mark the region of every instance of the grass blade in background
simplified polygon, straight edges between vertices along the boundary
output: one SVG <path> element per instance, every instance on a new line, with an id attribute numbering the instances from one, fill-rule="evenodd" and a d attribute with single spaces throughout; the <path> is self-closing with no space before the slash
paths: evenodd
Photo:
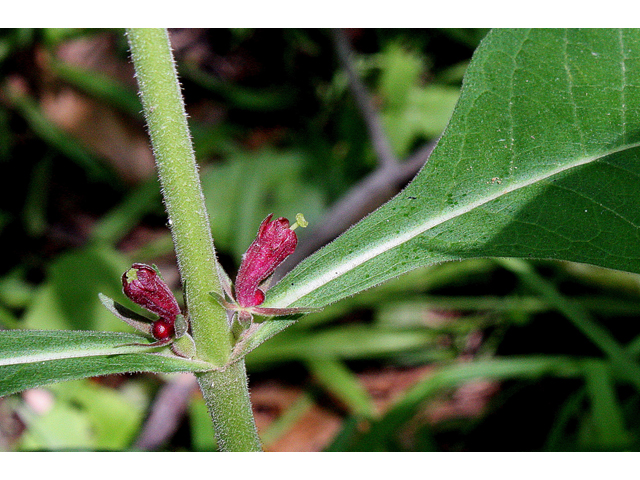
<path id="1" fill-rule="evenodd" d="M 44 115 L 36 101 L 25 93 L 20 93 L 7 91 L 14 106 L 27 122 L 34 132 L 54 149 L 62 153 L 86 171 L 90 178 L 94 180 L 99 179 L 119 187 L 121 182 L 111 167 L 102 161 L 93 153 L 48 119 Z"/>
<path id="2" fill-rule="evenodd" d="M 55 59 L 51 59 L 51 66 L 56 75 L 67 82 L 93 97 L 103 101 L 136 118 L 141 117 L 142 107 L 140 100 L 132 88 L 128 88 L 123 84 L 104 74 L 70 65 Z"/>
<path id="3" fill-rule="evenodd" d="M 608 356 L 620 375 L 632 383 L 640 391 L 640 365 L 632 358 L 632 354 L 624 349 L 611 334 L 607 329 L 600 325 L 579 305 L 562 296 L 551 282 L 547 281 L 541 276 L 526 262 L 516 259 L 504 259 L 499 262 L 518 275 L 527 285 L 536 290 L 552 305 L 568 319 L 603 352 Z"/>
<path id="4" fill-rule="evenodd" d="M 548 375 L 562 377 L 577 377 L 581 375 L 581 360 L 567 357 L 553 357 L 530 356 L 517 358 L 494 359 L 464 364 L 453 365 L 439 370 L 414 386 L 387 412 L 382 419 L 373 423 L 366 433 L 360 434 L 354 433 L 355 440 L 351 445 L 351 449 L 357 451 L 380 451 L 385 449 L 384 442 L 397 436 L 400 432 L 401 427 L 414 416 L 420 406 L 428 399 L 447 388 L 451 388 L 462 383 L 478 379 L 492 379 L 501 380 L 508 379 L 539 378 Z"/>
<path id="5" fill-rule="evenodd" d="M 593 362 L 585 362 L 584 367 L 585 372 L 586 388 L 591 400 L 592 413 L 590 417 L 598 448 L 619 449 L 626 447 L 630 439 L 625 427 L 624 416 L 618 402 L 613 379 L 607 365 L 602 362 L 595 361 Z"/>
<path id="6" fill-rule="evenodd" d="M 305 363 L 316 380 L 342 401 L 344 402 L 351 413 L 355 415 L 370 419 L 376 416 L 373 400 L 369 394 L 353 373 L 346 366 L 340 359 L 325 359 L 321 360 L 310 360 Z"/>

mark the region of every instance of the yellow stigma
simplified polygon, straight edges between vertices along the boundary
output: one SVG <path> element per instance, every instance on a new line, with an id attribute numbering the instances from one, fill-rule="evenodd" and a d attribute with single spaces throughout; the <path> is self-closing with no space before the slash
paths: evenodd
<path id="1" fill-rule="evenodd" d="M 293 231 L 299 226 L 305 229 L 308 225 L 308 223 L 301 212 L 296 215 L 296 222 L 288 228 Z"/>
<path id="2" fill-rule="evenodd" d="M 128 270 L 126 274 L 126 279 L 128 284 L 136 280 L 138 280 L 137 271 L 135 268 L 132 268 Z"/>

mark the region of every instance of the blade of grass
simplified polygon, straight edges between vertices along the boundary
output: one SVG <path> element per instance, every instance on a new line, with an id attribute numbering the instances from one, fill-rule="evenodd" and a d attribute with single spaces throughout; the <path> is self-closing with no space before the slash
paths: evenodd
<path id="1" fill-rule="evenodd" d="M 372 328 L 368 326 L 356 325 L 348 327 L 337 327 L 311 333 L 294 332 L 295 335 L 282 334 L 266 343 L 262 348 L 253 351 L 247 358 L 248 363 L 252 368 L 261 366 L 271 362 L 279 362 L 295 360 L 312 360 L 337 358 L 348 359 L 387 357 L 399 352 L 432 349 L 434 359 L 452 358 L 447 350 L 437 348 L 438 342 L 438 335 L 423 328 L 402 330 L 396 329 Z"/>
<path id="2" fill-rule="evenodd" d="M 568 357 L 550 357 L 530 356 L 528 357 L 513 357 L 506 359 L 493 359 L 444 367 L 412 387 L 380 420 L 372 423 L 368 431 L 360 436 L 350 448 L 355 451 L 381 451 L 385 449 L 386 443 L 400 432 L 402 426 L 415 415 L 418 408 L 429 398 L 446 388 L 450 388 L 465 382 L 477 379 L 492 379 L 499 380 L 513 378 L 537 378 L 547 375 L 563 377 L 579 377 L 583 373 L 581 360 Z"/>
<path id="3" fill-rule="evenodd" d="M 379 315 L 383 318 L 388 309 L 394 311 L 399 308 L 401 312 L 404 307 L 409 311 L 421 310 L 425 311 L 432 310 L 451 310 L 509 312 L 520 312 L 535 313 L 547 311 L 554 308 L 549 302 L 539 296 L 510 296 L 506 297 L 492 296 L 457 296 L 453 297 L 421 295 L 418 299 L 409 299 L 405 301 L 392 300 L 386 302 Z M 620 315 L 635 316 L 640 314 L 640 302 L 632 300 L 622 300 L 618 298 L 602 295 L 596 296 L 586 296 L 572 297 L 572 301 L 582 306 L 583 309 L 602 315 L 616 316 Z"/>
<path id="4" fill-rule="evenodd" d="M 630 437 L 626 429 L 623 415 L 615 392 L 614 383 L 609 370 L 609 366 L 602 362 L 596 361 L 584 361 L 584 368 L 587 392 L 590 398 L 592 410 L 591 418 L 598 442 L 597 448 L 612 449 L 619 449 L 628 444 Z"/>
<path id="5" fill-rule="evenodd" d="M 122 202 L 102 217 L 92 231 L 92 240 L 102 241 L 107 243 L 114 244 L 121 240 L 142 217 L 144 215 L 161 204 L 161 199 L 160 190 L 157 178 L 152 177 L 128 194 Z"/>
<path id="6" fill-rule="evenodd" d="M 339 433 L 334 438 L 331 443 L 326 447 L 324 451 L 329 452 L 343 452 L 348 451 L 350 447 L 359 433 L 359 428 L 362 424 L 362 419 L 354 415 L 343 419 L 342 427 Z"/>
<path id="7" fill-rule="evenodd" d="M 626 349 L 630 356 L 637 357 L 640 355 L 640 335 L 637 335 L 632 341 L 627 344 Z"/>
<path id="8" fill-rule="evenodd" d="M 52 156 L 48 154 L 36 164 L 33 170 L 26 197 L 22 215 L 25 228 L 30 236 L 35 237 L 41 236 L 45 231 L 47 227 L 46 211 L 47 209 L 47 199 L 49 192 L 52 164 Z"/>
<path id="9" fill-rule="evenodd" d="M 103 101 L 134 117 L 140 118 L 142 110 L 142 106 L 136 93 L 111 77 L 100 73 L 83 69 L 52 59 L 50 63 L 53 70 L 60 78 L 93 97 Z"/>
<path id="10" fill-rule="evenodd" d="M 25 93 L 10 92 L 8 88 L 5 90 L 16 109 L 27 122 L 32 130 L 44 141 L 83 168 L 92 179 L 99 179 L 114 185 L 121 185 L 120 181 L 112 169 L 100 161 L 97 157 L 90 153 L 78 142 L 48 119 L 44 115 L 34 99 Z"/>
<path id="11" fill-rule="evenodd" d="M 268 446 L 274 443 L 294 425 L 299 421 L 301 417 L 309 411 L 313 407 L 314 403 L 312 396 L 304 391 L 283 414 L 271 424 L 266 430 L 261 433 L 261 438 L 264 445 Z"/>
<path id="12" fill-rule="evenodd" d="M 585 389 L 581 388 L 566 400 L 556 415 L 556 419 L 546 440 L 544 450 L 549 451 L 570 450 L 574 450 L 568 442 L 566 429 L 570 421 L 578 416 L 585 398 Z"/>
<path id="13" fill-rule="evenodd" d="M 227 83 L 194 67 L 185 64 L 180 67 L 180 72 L 183 77 L 187 78 L 213 93 L 225 99 L 225 103 L 229 103 L 238 108 L 255 111 L 270 111 L 288 109 L 295 101 L 295 92 L 287 91 L 269 88 L 265 89 L 252 89 L 235 84 Z"/>
<path id="14" fill-rule="evenodd" d="M 339 399 L 345 403 L 351 414 L 369 419 L 376 417 L 375 409 L 372 398 L 352 371 L 341 361 L 335 358 L 329 358 L 321 360 L 310 360 L 305 363 L 308 369 L 318 382 Z"/>
<path id="15" fill-rule="evenodd" d="M 525 284 L 539 293 L 589 339 L 608 356 L 620 375 L 624 377 L 640 391 L 640 367 L 632 357 L 615 339 L 608 330 L 598 324 L 584 308 L 561 294 L 553 284 L 539 275 L 531 265 L 525 261 L 518 259 L 498 259 L 497 262 L 516 274 Z"/>

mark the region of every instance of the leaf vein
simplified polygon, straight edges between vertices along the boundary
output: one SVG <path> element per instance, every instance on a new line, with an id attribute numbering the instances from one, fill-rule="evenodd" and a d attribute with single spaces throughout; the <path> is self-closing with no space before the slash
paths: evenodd
<path id="1" fill-rule="evenodd" d="M 515 191 L 534 185 L 575 168 L 593 163 L 602 159 L 606 156 L 635 148 L 640 146 L 640 142 L 632 144 L 624 145 L 605 153 L 578 158 L 539 174 L 505 186 L 501 189 L 460 207 L 449 210 L 433 217 L 400 234 L 382 242 L 373 248 L 361 252 L 355 256 L 344 258 L 342 262 L 333 265 L 326 271 L 309 280 L 301 282 L 283 292 L 282 296 L 274 300 L 278 305 L 289 306 L 300 299 L 363 264 L 401 245 L 406 243 L 430 229 L 463 215 L 490 202 Z M 312 263 L 305 265 L 305 269 L 313 267 Z"/>

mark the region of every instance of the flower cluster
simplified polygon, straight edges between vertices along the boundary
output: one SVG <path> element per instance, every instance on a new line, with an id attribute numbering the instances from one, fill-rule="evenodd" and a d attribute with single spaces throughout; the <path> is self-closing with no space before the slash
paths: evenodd
<path id="1" fill-rule="evenodd" d="M 246 327 L 251 323 L 254 315 L 267 316 L 280 316 L 307 313 L 315 309 L 292 307 L 259 307 L 265 300 L 264 286 L 277 267 L 295 250 L 298 240 L 294 230 L 299 226 L 306 227 L 308 224 L 301 213 L 296 216 L 296 222 L 292 225 L 283 217 L 274 220 L 271 214 L 264 219 L 259 228 L 257 236 L 244 255 L 235 283 L 235 295 L 226 274 L 220 276 L 223 288 L 229 300 L 215 292 L 210 292 L 213 297 L 230 312 L 236 312 L 228 317 L 231 323 L 235 317 L 239 324 Z M 121 310 L 113 306 L 114 301 L 107 299 L 105 305 L 120 318 L 135 328 L 153 336 L 157 340 L 156 345 L 172 344 L 172 348 L 176 346 L 175 340 L 181 339 L 186 334 L 188 327 L 188 320 L 181 315 L 180 308 L 172 292 L 153 267 L 140 263 L 136 263 L 121 276 L 124 294 L 135 303 L 158 316 L 157 320 L 148 320 L 152 325 L 140 325 L 140 321 L 131 316 L 123 315 Z M 189 353 L 183 356 L 192 357 Z"/>

